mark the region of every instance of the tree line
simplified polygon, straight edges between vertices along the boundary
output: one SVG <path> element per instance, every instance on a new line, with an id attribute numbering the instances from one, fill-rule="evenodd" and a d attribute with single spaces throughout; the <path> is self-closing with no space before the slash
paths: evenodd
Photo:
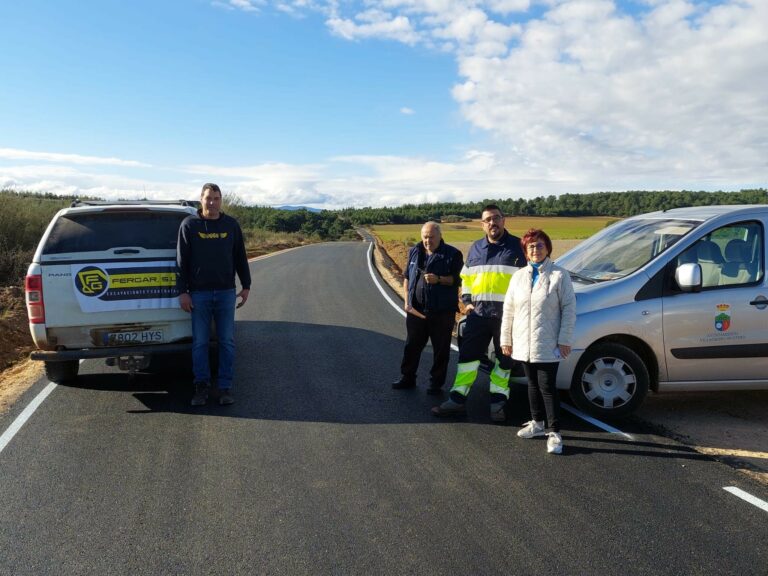
<path id="1" fill-rule="evenodd" d="M 761 188 L 729 192 L 681 191 L 644 191 L 606 192 L 541 196 L 530 199 L 486 199 L 478 202 L 458 203 L 407 204 L 396 207 L 373 208 L 369 207 L 342 209 L 335 212 L 356 225 L 393 224 L 409 224 L 422 223 L 428 220 L 449 221 L 478 218 L 483 206 L 493 203 L 499 206 L 505 215 L 534 216 L 610 216 L 622 218 L 653 211 L 692 206 L 727 204 L 768 204 L 768 190 Z"/>

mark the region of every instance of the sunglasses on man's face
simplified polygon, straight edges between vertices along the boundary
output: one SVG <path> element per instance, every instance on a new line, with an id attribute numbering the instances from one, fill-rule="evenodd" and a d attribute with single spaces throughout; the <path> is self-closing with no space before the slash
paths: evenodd
<path id="1" fill-rule="evenodd" d="M 481 221 L 486 224 L 490 224 L 494 222 L 499 222 L 502 220 L 502 216 L 498 215 L 494 215 L 486 218 Z"/>

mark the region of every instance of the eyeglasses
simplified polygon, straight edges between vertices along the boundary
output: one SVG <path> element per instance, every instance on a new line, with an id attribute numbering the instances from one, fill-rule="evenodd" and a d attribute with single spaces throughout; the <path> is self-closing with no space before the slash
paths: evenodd
<path id="1" fill-rule="evenodd" d="M 486 218 L 482 220 L 483 223 L 488 224 L 495 222 L 499 222 L 503 219 L 501 215 L 494 215 Z"/>
<path id="2" fill-rule="evenodd" d="M 542 242 L 538 242 L 536 243 L 529 243 L 526 247 L 529 251 L 533 249 L 543 250 L 546 248 L 546 244 Z"/>

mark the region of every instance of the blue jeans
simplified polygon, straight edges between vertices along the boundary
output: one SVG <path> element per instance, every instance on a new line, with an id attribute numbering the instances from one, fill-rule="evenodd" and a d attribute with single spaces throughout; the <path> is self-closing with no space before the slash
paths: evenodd
<path id="1" fill-rule="evenodd" d="M 193 291 L 191 295 L 193 306 L 192 313 L 192 323 L 193 341 L 192 354 L 194 381 L 210 383 L 211 379 L 209 359 L 209 346 L 211 321 L 215 321 L 219 355 L 217 384 L 219 389 L 229 389 L 232 385 L 235 348 L 234 343 L 234 318 L 236 298 L 235 289 L 223 290 Z"/>

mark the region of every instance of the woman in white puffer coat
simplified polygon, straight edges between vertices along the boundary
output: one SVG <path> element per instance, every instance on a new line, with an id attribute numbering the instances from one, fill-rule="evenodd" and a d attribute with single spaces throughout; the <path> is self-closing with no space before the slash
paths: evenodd
<path id="1" fill-rule="evenodd" d="M 570 354 L 576 317 L 576 301 L 569 273 L 552 262 L 549 257 L 552 250 L 552 244 L 548 235 L 540 229 L 530 229 L 520 241 L 529 264 L 515 273 L 512 277 L 504 301 L 500 340 L 503 353 L 522 363 L 528 380 L 528 394 L 532 418 L 518 433 L 518 437 L 527 438 L 548 435 L 547 448 L 548 453 L 561 454 L 562 448 L 559 420 L 559 399 L 556 387 L 556 377 L 559 361 Z M 544 414 L 548 425 L 545 431 Z"/>

